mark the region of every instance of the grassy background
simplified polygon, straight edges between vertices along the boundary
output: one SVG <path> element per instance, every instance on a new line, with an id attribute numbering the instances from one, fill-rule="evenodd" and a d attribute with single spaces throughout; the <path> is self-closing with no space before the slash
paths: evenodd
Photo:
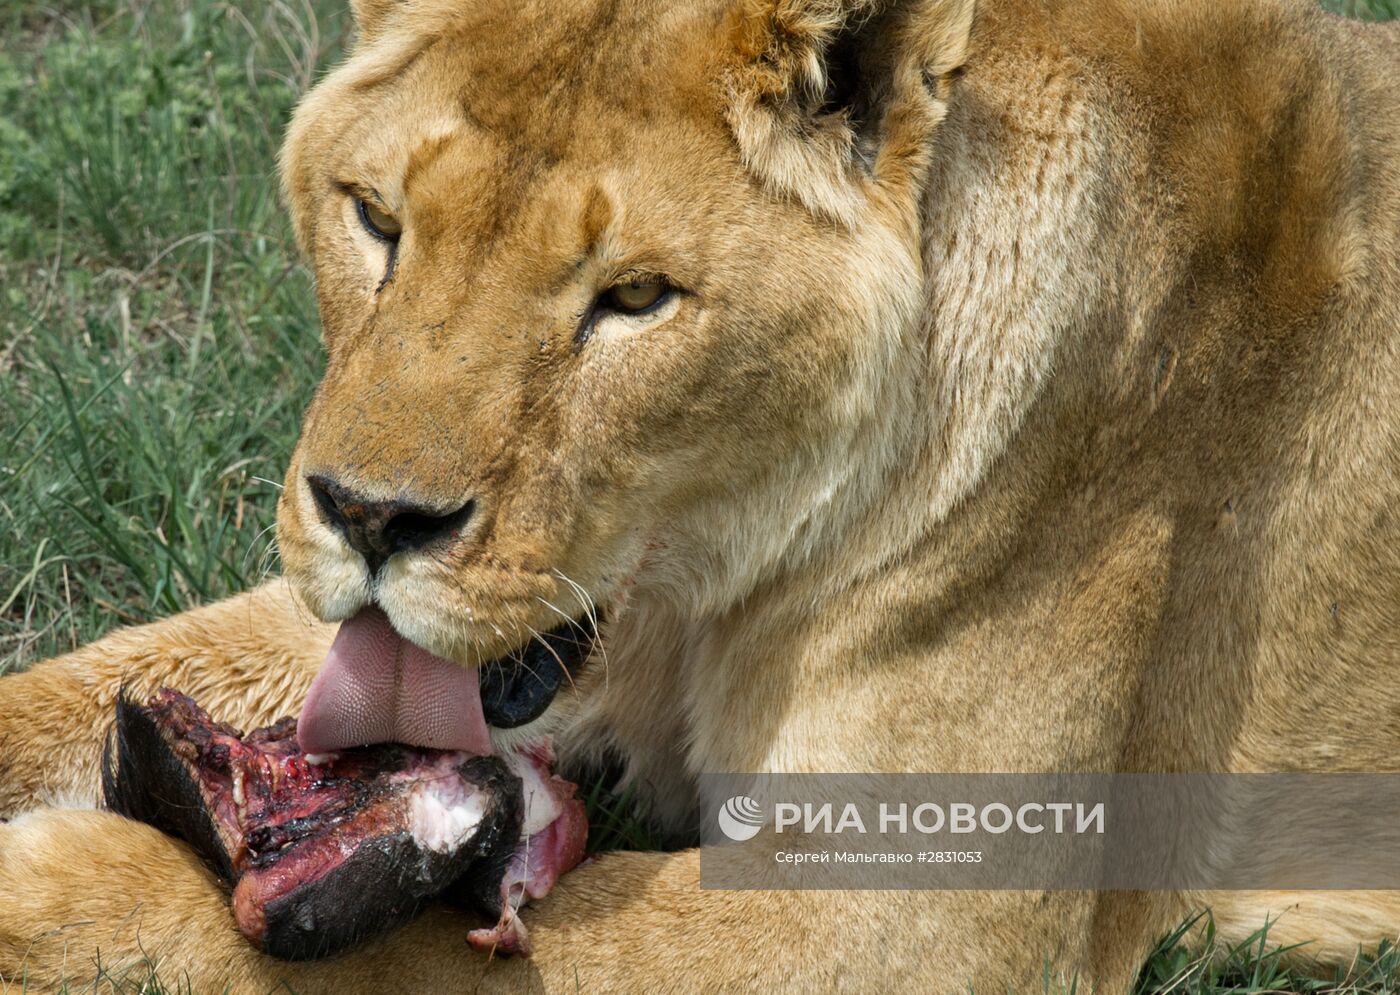
<path id="1" fill-rule="evenodd" d="M 321 363 L 312 282 L 298 261 L 276 195 L 275 154 L 290 108 L 344 44 L 349 24 L 344 0 L 101 0 L 89 3 L 0 0 L 0 553 L 0 673 L 73 648 L 117 624 L 150 620 L 245 589 L 276 567 L 270 532 L 282 468 Z M 1220 952 L 1207 929 L 1205 938 L 1168 937 L 1144 969 L 1138 995 L 1161 992 L 1400 991 L 1400 961 L 1388 946 L 1340 972 L 1312 977 L 1285 963 L 1264 932 L 1240 949 Z M 645 845 L 651 841 L 619 801 L 593 789 L 594 846 Z M 1332 9 L 1369 19 L 1400 16 L 1400 0 L 1337 0 Z M 115 986 L 132 991 L 146 982 L 134 977 Z"/>

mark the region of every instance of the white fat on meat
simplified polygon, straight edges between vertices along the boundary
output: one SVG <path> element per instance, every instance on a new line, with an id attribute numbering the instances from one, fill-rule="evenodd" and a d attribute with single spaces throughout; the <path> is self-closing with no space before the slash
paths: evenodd
<path id="1" fill-rule="evenodd" d="M 559 797 L 559 788 L 551 788 L 549 764 L 553 761 L 552 751 L 541 755 L 528 750 L 506 754 L 503 758 L 509 769 L 521 779 L 524 810 L 521 834 L 524 839 L 534 836 L 557 820 L 564 809 Z"/>
<path id="2" fill-rule="evenodd" d="M 463 844 L 473 835 L 486 814 L 489 799 L 485 793 L 457 778 L 436 778 L 427 780 L 415 787 L 409 801 L 409 827 L 415 843 L 421 848 L 440 853 L 448 852 Z"/>

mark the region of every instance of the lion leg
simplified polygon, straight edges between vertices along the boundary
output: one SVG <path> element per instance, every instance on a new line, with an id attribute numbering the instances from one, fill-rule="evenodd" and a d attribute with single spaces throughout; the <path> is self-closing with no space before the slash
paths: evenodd
<path id="1" fill-rule="evenodd" d="M 1234 946 L 1268 925 L 1268 944 L 1284 946 L 1298 945 L 1298 955 L 1315 961 L 1338 964 L 1350 963 L 1359 950 L 1373 949 L 1383 940 L 1394 942 L 1400 935 L 1400 893 L 1389 891 L 1228 891 L 1198 893 L 1191 896 L 1196 908 L 1210 908 L 1221 941 Z"/>
<path id="2" fill-rule="evenodd" d="M 531 959 L 488 959 L 465 943 L 473 917 L 437 907 L 394 935 L 328 961 L 290 964 L 260 955 L 236 932 L 225 892 L 186 848 L 146 826 L 103 812 L 44 810 L 0 827 L 0 981 L 26 980 L 31 992 L 89 985 L 97 977 L 144 981 L 153 967 L 163 982 L 196 991 L 336 993 L 352 995 L 400 991 L 823 991 L 860 986 L 861 979 L 881 978 L 886 990 L 1041 991 L 1044 976 L 1104 991 L 1127 991 L 1137 961 L 1114 973 L 1086 967 L 1094 958 L 1086 939 L 1094 898 L 1083 893 L 945 892 L 718 891 L 700 889 L 697 852 L 607 854 L 567 875 L 548 898 L 524 912 L 536 953 Z"/>
<path id="3" fill-rule="evenodd" d="M 261 725 L 296 711 L 333 634 L 332 628 L 318 623 L 294 599 L 284 581 L 275 581 L 255 591 L 149 625 L 121 630 L 79 650 L 0 679 L 0 818 L 41 806 L 92 806 L 98 799 L 100 755 L 118 691 L 123 685 L 141 697 L 166 684 L 195 697 L 218 719 L 246 727 Z"/>
<path id="4" fill-rule="evenodd" d="M 14 988 L 34 993 L 93 988 L 96 982 L 113 982 L 113 990 L 133 990 L 154 975 L 173 991 L 255 993 L 295 991 L 299 993 L 472 990 L 467 981 L 486 966 L 464 941 L 468 929 L 480 923 L 446 909 L 434 909 L 390 939 L 370 943 L 352 955 L 320 962 L 288 963 L 262 955 L 236 930 L 227 892 L 186 846 L 147 826 L 103 811 L 48 810 L 32 812 L 1 826 L 0 830 L 0 992 Z"/>

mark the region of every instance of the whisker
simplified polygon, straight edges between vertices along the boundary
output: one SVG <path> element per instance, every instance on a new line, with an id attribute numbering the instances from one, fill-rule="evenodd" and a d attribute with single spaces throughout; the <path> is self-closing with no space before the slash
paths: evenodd
<path id="1" fill-rule="evenodd" d="M 545 640 L 542 634 L 526 623 L 524 627 L 531 633 L 531 641 L 540 643 L 548 650 L 562 669 L 564 669 L 563 661 L 549 644 Z M 518 664 L 538 680 L 540 679 L 538 674 L 528 665 L 522 652 L 519 656 L 515 658 Z"/>
<path id="2" fill-rule="evenodd" d="M 552 645 L 550 645 L 543 635 L 527 625 L 527 626 L 534 635 L 534 639 L 545 647 L 553 657 L 560 668 L 564 673 L 569 682 L 571 687 L 576 687 L 575 682 L 569 668 Z"/>
<path id="3" fill-rule="evenodd" d="M 605 692 L 610 684 L 610 663 L 605 642 L 602 637 L 598 611 L 596 603 L 586 589 L 570 578 L 561 570 L 554 568 L 552 572 L 572 589 L 583 605 L 593 627 L 593 645 L 598 653 L 604 673 L 604 686 Z"/>
<path id="4" fill-rule="evenodd" d="M 577 619 L 569 615 L 553 603 L 541 597 L 536 596 L 536 600 L 548 607 L 563 619 L 573 630 L 584 633 L 589 633 L 588 628 Z M 585 613 L 588 618 L 594 622 L 594 631 L 596 631 L 596 619 L 586 611 Z"/>
<path id="5" fill-rule="evenodd" d="M 248 560 L 259 541 L 265 535 L 270 531 L 274 530 L 276 526 L 275 520 L 266 526 L 255 534 L 249 542 L 244 554 L 240 568 L 246 571 Z M 274 543 L 270 543 L 268 547 L 264 547 L 263 552 L 259 559 L 260 566 L 265 558 L 267 549 L 276 543 L 274 539 Z"/>

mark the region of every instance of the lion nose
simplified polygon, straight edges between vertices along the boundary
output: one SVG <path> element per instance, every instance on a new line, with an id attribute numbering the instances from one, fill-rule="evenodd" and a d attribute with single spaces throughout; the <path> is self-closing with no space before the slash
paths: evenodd
<path id="1" fill-rule="evenodd" d="M 447 512 L 405 500 L 375 501 L 353 491 L 332 478 L 320 475 L 307 475 L 306 480 L 324 520 L 343 535 L 348 544 L 364 558 L 372 574 L 377 572 L 387 558 L 399 552 L 415 550 L 456 533 L 469 521 L 475 509 L 475 501 L 469 500 L 456 509 Z"/>

